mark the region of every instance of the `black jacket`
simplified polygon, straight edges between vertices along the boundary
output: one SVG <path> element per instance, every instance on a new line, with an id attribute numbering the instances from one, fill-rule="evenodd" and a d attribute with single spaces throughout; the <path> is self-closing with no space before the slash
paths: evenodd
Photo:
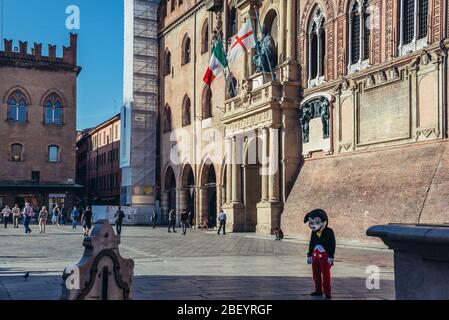
<path id="1" fill-rule="evenodd" d="M 308 257 L 312 256 L 314 250 L 317 245 L 321 245 L 326 251 L 328 254 L 330 258 L 334 258 L 335 251 L 336 247 L 336 241 L 334 233 L 332 229 L 327 227 L 324 230 L 319 238 L 316 232 L 312 232 L 311 239 L 310 238 Z"/>

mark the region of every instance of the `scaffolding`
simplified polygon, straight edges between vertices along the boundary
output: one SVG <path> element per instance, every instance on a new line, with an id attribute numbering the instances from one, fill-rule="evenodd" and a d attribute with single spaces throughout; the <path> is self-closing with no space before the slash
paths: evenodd
<path id="1" fill-rule="evenodd" d="M 154 189 L 156 182 L 157 111 L 158 95 L 158 52 L 157 29 L 157 15 L 159 0 L 127 0 L 132 2 L 132 10 L 126 13 L 133 16 L 132 49 L 132 98 L 127 107 L 130 109 L 130 137 L 129 166 L 123 168 L 122 205 L 154 205 Z M 138 196 L 140 202 L 134 203 L 133 196 Z M 124 63 L 130 63 L 128 59 Z M 151 204 L 149 199 L 153 199 Z"/>

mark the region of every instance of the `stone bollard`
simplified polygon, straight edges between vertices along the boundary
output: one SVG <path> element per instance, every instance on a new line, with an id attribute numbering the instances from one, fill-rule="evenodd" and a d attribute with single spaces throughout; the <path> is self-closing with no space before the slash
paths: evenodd
<path id="1" fill-rule="evenodd" d="M 85 248 L 83 256 L 78 264 L 66 268 L 63 273 L 62 291 L 61 300 L 132 300 L 132 286 L 134 263 L 133 259 L 123 259 L 120 255 L 119 251 L 120 237 L 115 234 L 112 225 L 106 220 L 100 220 L 94 224 L 90 236 L 85 237 L 83 244 Z"/>
<path id="2" fill-rule="evenodd" d="M 367 236 L 377 237 L 381 238 L 388 247 L 394 250 L 394 261 L 396 298 L 399 300 L 445 300 L 449 299 L 449 225 L 380 225 L 369 228 L 367 232 Z"/>

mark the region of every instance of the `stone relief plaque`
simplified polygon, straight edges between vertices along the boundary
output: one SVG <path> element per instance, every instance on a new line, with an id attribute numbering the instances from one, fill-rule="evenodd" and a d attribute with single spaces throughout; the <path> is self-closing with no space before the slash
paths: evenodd
<path id="1" fill-rule="evenodd" d="M 358 108 L 359 117 L 358 128 L 359 129 L 358 144 L 363 145 L 390 141 L 395 140 L 410 138 L 410 108 L 408 83 L 403 81 L 362 92 L 360 96 L 360 104 Z"/>

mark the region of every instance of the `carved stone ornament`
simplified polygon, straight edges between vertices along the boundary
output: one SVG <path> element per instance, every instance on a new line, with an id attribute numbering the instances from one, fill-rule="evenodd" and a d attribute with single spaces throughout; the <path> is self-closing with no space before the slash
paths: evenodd
<path id="1" fill-rule="evenodd" d="M 132 299 L 132 286 L 134 263 L 133 259 L 125 259 L 121 257 L 119 251 L 120 237 L 115 234 L 111 224 L 106 220 L 100 220 L 94 224 L 91 235 L 84 238 L 83 245 L 85 249 L 83 256 L 78 264 L 66 268 L 63 273 L 62 291 L 61 300 L 128 300 Z"/>

